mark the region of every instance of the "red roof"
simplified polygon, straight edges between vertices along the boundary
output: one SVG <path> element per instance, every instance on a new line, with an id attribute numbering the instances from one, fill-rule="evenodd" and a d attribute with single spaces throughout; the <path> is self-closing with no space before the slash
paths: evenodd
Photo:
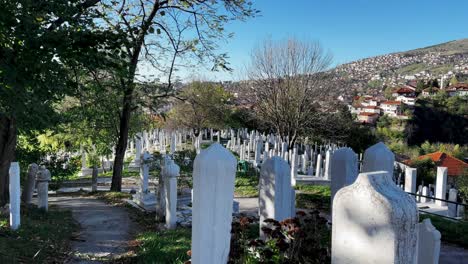
<path id="1" fill-rule="evenodd" d="M 451 176 L 455 176 L 462 175 L 463 171 L 468 169 L 468 163 L 467 163 L 443 152 L 436 152 L 424 155 L 417 158 L 419 160 L 421 160 L 429 158 L 433 160 L 437 166 L 442 167 L 447 167 L 448 169 L 448 175 Z"/>
<path id="2" fill-rule="evenodd" d="M 377 113 L 372 113 L 366 112 L 362 112 L 358 115 L 363 116 L 369 116 L 380 115 Z"/>
<path id="3" fill-rule="evenodd" d="M 459 84 L 452 85 L 446 88 L 448 90 L 468 90 L 468 83 L 457 83 Z"/>
<path id="4" fill-rule="evenodd" d="M 411 89 L 406 87 L 400 87 L 402 88 L 398 88 L 395 92 L 399 94 L 410 94 L 414 93 L 414 90 Z"/>
<path id="5" fill-rule="evenodd" d="M 381 104 L 394 105 L 399 105 L 402 103 L 399 101 L 386 101 Z"/>

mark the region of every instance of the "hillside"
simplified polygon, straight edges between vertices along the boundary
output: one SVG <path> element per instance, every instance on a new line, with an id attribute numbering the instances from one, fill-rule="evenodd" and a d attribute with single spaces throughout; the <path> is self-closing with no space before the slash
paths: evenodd
<path id="1" fill-rule="evenodd" d="M 413 50 L 388 54 L 364 59 L 340 65 L 329 71 L 331 78 L 331 85 L 335 86 L 334 92 L 341 94 L 347 94 L 355 92 L 362 92 L 379 93 L 385 86 L 395 86 L 416 79 L 439 79 L 443 77 L 447 80 L 454 75 L 463 78 L 468 75 L 468 39 L 463 39 L 440 44 Z M 333 83 L 338 83 L 340 87 L 336 87 Z"/>

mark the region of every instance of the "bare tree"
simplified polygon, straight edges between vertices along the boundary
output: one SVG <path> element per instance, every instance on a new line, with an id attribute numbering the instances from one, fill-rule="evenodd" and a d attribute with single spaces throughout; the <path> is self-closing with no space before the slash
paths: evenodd
<path id="1" fill-rule="evenodd" d="M 269 123 L 284 140 L 292 147 L 298 138 L 303 135 L 312 127 L 319 125 L 316 121 L 319 115 L 317 108 L 325 94 L 326 87 L 321 84 L 323 73 L 331 64 L 332 56 L 323 50 L 322 46 L 317 42 L 308 42 L 295 39 L 289 39 L 284 41 L 274 42 L 268 39 L 252 51 L 251 58 L 251 63 L 248 69 L 248 74 L 250 81 L 245 89 L 260 118 Z"/>

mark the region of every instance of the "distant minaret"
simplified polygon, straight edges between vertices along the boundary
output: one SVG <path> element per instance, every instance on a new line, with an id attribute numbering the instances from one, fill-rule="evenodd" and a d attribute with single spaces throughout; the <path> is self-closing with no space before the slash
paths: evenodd
<path id="1" fill-rule="evenodd" d="M 444 88 L 444 84 L 445 76 L 442 76 L 441 80 L 440 89 L 443 89 Z"/>

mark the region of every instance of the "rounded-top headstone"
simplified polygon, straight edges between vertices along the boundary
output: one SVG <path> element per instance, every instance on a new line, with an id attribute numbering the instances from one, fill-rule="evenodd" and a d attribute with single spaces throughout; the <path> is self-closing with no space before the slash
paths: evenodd
<path id="1" fill-rule="evenodd" d="M 36 181 L 50 181 L 51 179 L 51 174 L 49 170 L 44 166 L 41 166 L 36 175 Z"/>
<path id="2" fill-rule="evenodd" d="M 234 190 L 234 184 L 237 165 L 237 161 L 233 154 L 223 147 L 218 143 L 214 143 L 210 147 L 198 154 L 194 161 L 193 178 L 193 193 L 192 228 L 192 264 L 210 264 L 227 263 L 230 245 Z"/>
<path id="3" fill-rule="evenodd" d="M 380 142 L 372 146 L 367 149 L 364 154 L 364 159 L 363 163 L 362 172 L 386 171 L 392 176 L 393 174 L 395 157 L 392 151 L 384 144 L 384 143 Z"/>
<path id="4" fill-rule="evenodd" d="M 180 168 L 172 159 L 170 160 L 169 160 L 167 165 L 166 166 L 165 171 L 166 169 L 166 177 L 176 177 L 180 175 Z"/>

